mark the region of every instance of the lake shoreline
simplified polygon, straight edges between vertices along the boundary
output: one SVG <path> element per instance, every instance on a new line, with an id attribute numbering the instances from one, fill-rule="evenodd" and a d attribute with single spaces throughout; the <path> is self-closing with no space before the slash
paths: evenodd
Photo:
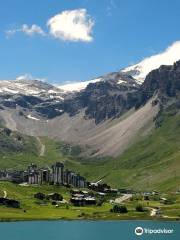
<path id="1" fill-rule="evenodd" d="M 0 223 L 7 222 L 32 222 L 32 221 L 36 222 L 43 221 L 41 222 L 52 221 L 65 221 L 69 222 L 76 221 L 80 222 L 78 221 L 88 222 L 86 221 L 93 222 L 108 222 L 108 221 L 112 222 L 116 222 L 121 221 L 119 222 L 128 221 L 133 221 L 131 222 L 140 221 L 145 221 L 150 222 L 148 221 L 159 222 L 180 222 L 180 219 L 172 218 L 158 218 L 160 219 L 154 218 L 155 219 L 149 218 L 140 219 L 136 218 L 118 219 L 95 219 L 87 218 L 75 219 L 65 218 L 61 217 L 63 218 L 56 218 L 52 219 L 48 218 L 44 218 L 34 219 L 36 218 L 28 219 L 23 218 L 21 219 L 14 219 L 16 218 L 8 219 L 0 219 Z"/>

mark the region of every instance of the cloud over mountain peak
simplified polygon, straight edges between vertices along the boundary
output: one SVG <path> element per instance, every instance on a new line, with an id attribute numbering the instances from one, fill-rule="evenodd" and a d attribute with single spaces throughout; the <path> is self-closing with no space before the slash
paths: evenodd
<path id="1" fill-rule="evenodd" d="M 172 65 L 172 64 L 180 59 L 180 41 L 177 41 L 173 43 L 167 48 L 162 52 L 146 58 L 137 64 L 134 65 L 126 68 L 121 71 L 126 72 L 135 72 L 131 74 L 134 78 L 140 82 L 143 82 L 147 74 L 151 71 L 158 68 L 162 65 Z"/>

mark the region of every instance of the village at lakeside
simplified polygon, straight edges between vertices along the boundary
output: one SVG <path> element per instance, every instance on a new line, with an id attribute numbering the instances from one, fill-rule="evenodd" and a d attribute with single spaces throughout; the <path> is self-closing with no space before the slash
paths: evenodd
<path id="1" fill-rule="evenodd" d="M 136 219 L 180 220 L 180 191 L 172 192 L 160 192 L 155 190 L 151 191 L 140 191 L 124 188 L 115 189 L 108 185 L 101 178 L 96 182 L 88 182 L 86 178 L 75 172 L 65 168 L 63 162 L 57 162 L 50 167 L 43 167 L 39 168 L 36 164 L 29 165 L 26 170 L 0 170 L 0 221 L 34 220 L 73 219 L 111 220 Z"/>

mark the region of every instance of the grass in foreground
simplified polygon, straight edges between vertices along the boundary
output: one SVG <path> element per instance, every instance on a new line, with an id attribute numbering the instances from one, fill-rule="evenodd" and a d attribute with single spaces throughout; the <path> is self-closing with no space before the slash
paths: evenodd
<path id="1" fill-rule="evenodd" d="M 4 206 L 0 206 L 0 221 L 26 220 L 41 220 L 66 219 L 70 220 L 77 219 L 107 220 L 138 219 L 155 219 L 151 217 L 149 211 L 143 212 L 137 212 L 135 208 L 137 204 L 141 204 L 146 207 L 146 202 L 137 200 L 129 201 L 125 203 L 128 209 L 128 213 L 125 214 L 111 213 L 110 210 L 113 206 L 107 202 L 100 206 L 76 207 L 66 203 L 61 205 L 57 208 L 49 202 L 44 205 L 40 205 L 38 200 L 34 198 L 34 194 L 38 192 L 49 193 L 56 192 L 61 193 L 68 202 L 70 198 L 70 190 L 64 187 L 52 186 L 20 186 L 12 183 L 6 182 L 0 182 L 0 196 L 3 197 L 3 191 L 7 191 L 7 197 L 15 199 L 21 202 L 21 209 L 8 208 Z M 169 219 L 175 219 L 179 217 L 180 207 L 180 196 L 178 195 L 174 204 L 170 205 L 163 205 L 156 201 L 150 201 L 149 205 L 150 209 L 155 207 L 160 206 L 162 210 L 164 215 L 167 215 Z"/>

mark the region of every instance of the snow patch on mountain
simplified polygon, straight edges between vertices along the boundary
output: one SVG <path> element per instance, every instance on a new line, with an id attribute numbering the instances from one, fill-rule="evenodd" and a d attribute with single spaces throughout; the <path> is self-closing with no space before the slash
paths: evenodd
<path id="1" fill-rule="evenodd" d="M 63 101 L 64 99 L 64 93 L 58 88 L 45 82 L 44 82 L 37 80 L 31 80 L 17 79 L 15 80 L 1 80 L 0 83 L 0 94 L 8 94 L 12 95 L 17 94 L 29 96 L 41 97 Z"/>
<path id="2" fill-rule="evenodd" d="M 28 81 L 12 80 L 3 80 L 1 81 L 0 82 L 0 91 L 2 92 L 14 94 L 21 94 L 30 95 L 34 95 L 38 94 L 44 90 L 39 88 L 38 87 L 33 85 L 32 82 Z"/>
<path id="3" fill-rule="evenodd" d="M 98 82 L 102 80 L 102 78 L 98 78 L 91 80 L 82 82 L 78 82 L 72 83 L 67 84 L 58 86 L 58 88 L 64 91 L 65 92 L 75 92 L 80 91 L 86 88 L 88 84 L 93 83 L 94 83 Z"/>
<path id="4" fill-rule="evenodd" d="M 27 118 L 37 121 L 41 120 L 37 118 L 32 116 L 30 113 L 28 116 L 27 114 Z"/>
<path id="5" fill-rule="evenodd" d="M 180 41 L 176 41 L 163 52 L 160 53 L 146 58 L 137 64 L 134 65 L 126 68 L 122 70 L 122 72 L 127 73 L 137 80 L 137 82 L 142 84 L 145 78 L 149 72 L 160 67 L 162 65 L 172 65 L 172 64 L 180 59 Z"/>
<path id="6" fill-rule="evenodd" d="M 126 83 L 127 83 L 127 82 L 121 79 L 119 79 L 117 83 L 119 84 Z"/>
<path id="7" fill-rule="evenodd" d="M 0 90 L 1 93 L 5 92 L 8 93 L 12 94 L 16 94 L 19 92 L 12 89 L 6 87 L 2 87 Z"/>

